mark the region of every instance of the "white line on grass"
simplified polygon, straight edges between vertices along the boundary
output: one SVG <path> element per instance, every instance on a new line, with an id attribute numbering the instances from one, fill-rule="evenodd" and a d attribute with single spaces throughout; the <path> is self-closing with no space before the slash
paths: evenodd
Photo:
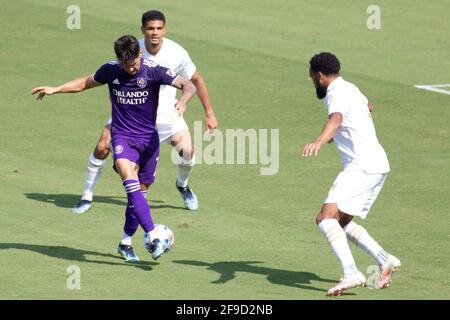
<path id="1" fill-rule="evenodd" d="M 450 87 L 450 84 L 440 84 L 438 85 L 414 85 L 415 88 L 426 90 L 440 93 L 450 95 L 450 90 L 438 89 L 441 88 Z"/>

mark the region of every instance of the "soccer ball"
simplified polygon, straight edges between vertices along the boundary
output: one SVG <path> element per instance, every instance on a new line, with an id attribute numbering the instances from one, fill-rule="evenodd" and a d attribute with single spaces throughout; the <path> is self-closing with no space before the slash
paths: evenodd
<path id="1" fill-rule="evenodd" d="M 154 232 L 155 238 L 159 239 L 162 243 L 164 247 L 168 249 L 172 248 L 175 239 L 173 233 L 170 228 L 164 225 L 160 224 L 155 224 Z"/>

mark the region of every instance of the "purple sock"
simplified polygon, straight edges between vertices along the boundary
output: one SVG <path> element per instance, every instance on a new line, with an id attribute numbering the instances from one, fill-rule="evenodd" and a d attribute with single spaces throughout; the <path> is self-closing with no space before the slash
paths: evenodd
<path id="1" fill-rule="evenodd" d="M 128 199 L 128 207 L 132 207 L 130 209 L 126 208 L 135 218 L 142 227 L 146 233 L 154 229 L 154 225 L 152 219 L 149 206 L 146 200 L 142 194 L 140 190 L 140 184 L 138 180 L 128 179 L 123 182 Z M 128 227 L 133 228 L 132 219 L 130 220 L 126 219 L 124 230 L 128 235 L 127 231 Z M 128 221 L 132 224 L 128 225 L 127 224 Z"/>
<path id="2" fill-rule="evenodd" d="M 137 230 L 139 226 L 139 221 L 138 221 L 133 207 L 127 205 L 127 206 L 125 214 L 125 220 L 124 231 L 128 236 L 132 237 L 135 233 Z"/>

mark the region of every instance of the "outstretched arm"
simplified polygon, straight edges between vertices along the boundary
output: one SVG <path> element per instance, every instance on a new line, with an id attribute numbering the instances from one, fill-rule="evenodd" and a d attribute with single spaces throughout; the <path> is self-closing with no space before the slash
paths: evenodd
<path id="1" fill-rule="evenodd" d="M 181 76 L 178 76 L 172 84 L 172 86 L 182 90 L 182 95 L 179 99 L 175 106 L 176 111 L 178 116 L 180 116 L 185 112 L 187 108 L 187 104 L 194 95 L 196 92 L 196 88 L 192 82 L 186 79 Z"/>
<path id="2" fill-rule="evenodd" d="M 68 82 L 56 87 L 42 86 L 34 88 L 31 93 L 34 94 L 38 93 L 37 100 L 42 100 L 45 95 L 52 95 L 58 93 L 74 93 L 78 92 L 98 86 L 103 85 L 92 80 L 92 76 L 85 76 Z"/>
<path id="3" fill-rule="evenodd" d="M 317 157 L 320 148 L 323 144 L 327 143 L 332 139 L 334 135 L 341 125 L 342 121 L 342 113 L 336 112 L 331 114 L 322 131 L 313 143 L 306 144 L 303 149 L 302 155 L 305 157 L 311 156 L 314 152 Z"/>
<path id="4" fill-rule="evenodd" d="M 203 77 L 197 70 L 191 77 L 192 84 L 193 83 L 197 90 L 197 94 L 204 109 L 205 115 L 205 127 L 207 131 L 213 130 L 213 129 L 217 128 L 218 124 L 210 100 L 207 87 Z"/>

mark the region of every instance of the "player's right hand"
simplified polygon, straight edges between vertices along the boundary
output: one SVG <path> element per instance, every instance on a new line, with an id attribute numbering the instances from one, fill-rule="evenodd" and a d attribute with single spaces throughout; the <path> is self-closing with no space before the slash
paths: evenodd
<path id="1" fill-rule="evenodd" d="M 219 126 L 216 118 L 214 112 L 211 113 L 206 115 L 205 120 L 205 130 L 209 133 L 210 133 Z"/>
<path id="2" fill-rule="evenodd" d="M 41 100 L 43 99 L 45 95 L 52 95 L 56 93 L 58 88 L 52 87 L 40 86 L 42 87 L 37 87 L 31 90 L 32 95 L 38 93 L 37 100 Z"/>
<path id="3" fill-rule="evenodd" d="M 317 156 L 321 146 L 319 143 L 314 142 L 312 143 L 306 144 L 303 149 L 302 154 L 303 157 L 308 157 L 313 155 Z"/>
<path id="4" fill-rule="evenodd" d="M 175 106 L 175 112 L 179 118 L 180 117 L 181 117 L 185 111 L 186 111 L 187 107 L 186 105 L 178 101 Z"/>

